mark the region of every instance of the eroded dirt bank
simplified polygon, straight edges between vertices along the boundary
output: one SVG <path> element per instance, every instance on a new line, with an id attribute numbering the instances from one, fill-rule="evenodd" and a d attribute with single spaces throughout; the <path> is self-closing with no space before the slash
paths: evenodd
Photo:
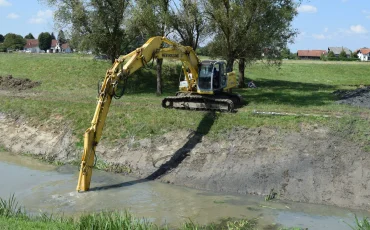
<path id="1" fill-rule="evenodd" d="M 295 132 L 269 128 L 248 129 L 244 128 L 237 128 L 224 134 L 222 138 L 216 142 L 207 137 L 191 132 L 174 132 L 150 139 L 136 140 L 132 138 L 128 140 L 123 140 L 113 146 L 108 146 L 102 141 L 97 150 L 98 156 L 108 162 L 127 167 L 131 169 L 131 173 L 139 178 L 157 179 L 174 184 L 213 191 L 229 192 L 233 193 L 266 195 L 273 189 L 279 194 L 281 199 L 305 202 L 325 204 L 362 209 L 370 209 L 370 159 L 369 155 L 354 143 L 349 142 L 321 127 L 302 125 L 300 131 Z M 54 127 L 46 129 L 44 125 L 32 128 L 26 121 L 19 119 L 15 120 L 0 113 L 0 144 L 12 152 L 39 154 L 47 158 L 63 161 L 74 161 L 80 150 L 75 149 L 75 139 L 67 127 L 61 128 Z"/>

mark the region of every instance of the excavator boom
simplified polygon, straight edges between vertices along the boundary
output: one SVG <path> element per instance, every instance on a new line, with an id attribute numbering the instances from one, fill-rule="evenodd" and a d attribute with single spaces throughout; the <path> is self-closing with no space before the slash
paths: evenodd
<path id="1" fill-rule="evenodd" d="M 152 37 L 141 47 L 126 55 L 120 56 L 106 73 L 99 95 L 97 106 L 90 127 L 85 131 L 84 138 L 84 150 L 82 156 L 80 169 L 77 187 L 77 191 L 89 191 L 95 156 L 96 147 L 100 140 L 111 102 L 113 98 L 120 98 L 123 94 L 128 77 L 136 71 L 149 63 L 154 58 L 160 59 L 167 58 L 179 60 L 183 63 L 182 68 L 186 79 L 180 83 L 179 91 L 176 96 L 163 98 L 162 106 L 166 108 L 197 109 L 233 111 L 235 103 L 240 103 L 241 99 L 238 95 L 223 92 L 223 90 L 234 88 L 237 84 L 234 72 L 226 73 L 225 68 L 225 63 L 218 61 L 208 62 L 203 65 L 192 48 L 178 44 L 164 37 Z M 162 47 L 164 43 L 168 47 Z"/>

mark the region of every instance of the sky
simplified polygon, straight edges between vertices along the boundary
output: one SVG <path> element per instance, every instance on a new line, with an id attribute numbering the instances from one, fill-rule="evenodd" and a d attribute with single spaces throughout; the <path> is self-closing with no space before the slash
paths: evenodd
<path id="1" fill-rule="evenodd" d="M 299 13 L 293 22 L 293 27 L 299 31 L 299 35 L 296 38 L 294 44 L 288 44 L 292 52 L 304 49 L 322 49 L 326 50 L 329 46 L 346 47 L 353 51 L 359 48 L 366 47 L 370 47 L 370 0 L 304 0 L 300 7 L 297 9 Z M 40 32 L 53 32 L 57 36 L 57 31 L 54 27 L 53 18 L 53 10 L 36 0 L 0 0 L 0 34 L 5 34 L 11 32 L 24 36 L 31 32 L 36 38 Z"/>

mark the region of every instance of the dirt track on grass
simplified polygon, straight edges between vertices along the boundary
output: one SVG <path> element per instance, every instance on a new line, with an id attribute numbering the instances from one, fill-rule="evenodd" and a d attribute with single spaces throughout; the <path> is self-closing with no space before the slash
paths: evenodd
<path id="1" fill-rule="evenodd" d="M 133 138 L 118 141 L 114 146 L 109 146 L 103 142 L 97 148 L 98 157 L 110 163 L 110 169 L 119 171 L 129 168 L 132 175 L 138 178 L 147 178 L 154 175 L 157 180 L 178 185 L 218 192 L 265 195 L 274 189 L 280 198 L 295 201 L 334 205 L 362 209 L 370 209 L 370 156 L 355 143 L 349 142 L 330 132 L 327 128 L 302 124 L 299 131 L 291 131 L 274 128 L 236 128 L 226 133 L 217 141 L 193 132 L 180 131 L 168 133 L 162 136 L 139 140 Z M 75 145 L 76 140 L 67 125 L 63 127 L 53 125 L 53 122 L 37 126 L 29 125 L 26 120 L 19 118 L 15 119 L 0 113 L 0 144 L 12 152 L 37 154 L 43 158 L 67 162 L 75 160 L 79 160 L 78 156 L 81 150 L 76 150 Z"/>

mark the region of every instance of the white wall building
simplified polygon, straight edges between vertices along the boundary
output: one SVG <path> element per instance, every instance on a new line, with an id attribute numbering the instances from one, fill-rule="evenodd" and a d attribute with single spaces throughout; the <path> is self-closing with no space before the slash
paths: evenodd
<path id="1" fill-rule="evenodd" d="M 360 49 L 356 51 L 357 55 L 361 61 L 370 61 L 370 49 L 366 48 L 361 48 L 363 49 Z"/>
<path id="2" fill-rule="evenodd" d="M 24 47 L 25 52 L 34 53 L 40 53 L 39 43 L 37 39 L 26 39 L 26 45 Z"/>

